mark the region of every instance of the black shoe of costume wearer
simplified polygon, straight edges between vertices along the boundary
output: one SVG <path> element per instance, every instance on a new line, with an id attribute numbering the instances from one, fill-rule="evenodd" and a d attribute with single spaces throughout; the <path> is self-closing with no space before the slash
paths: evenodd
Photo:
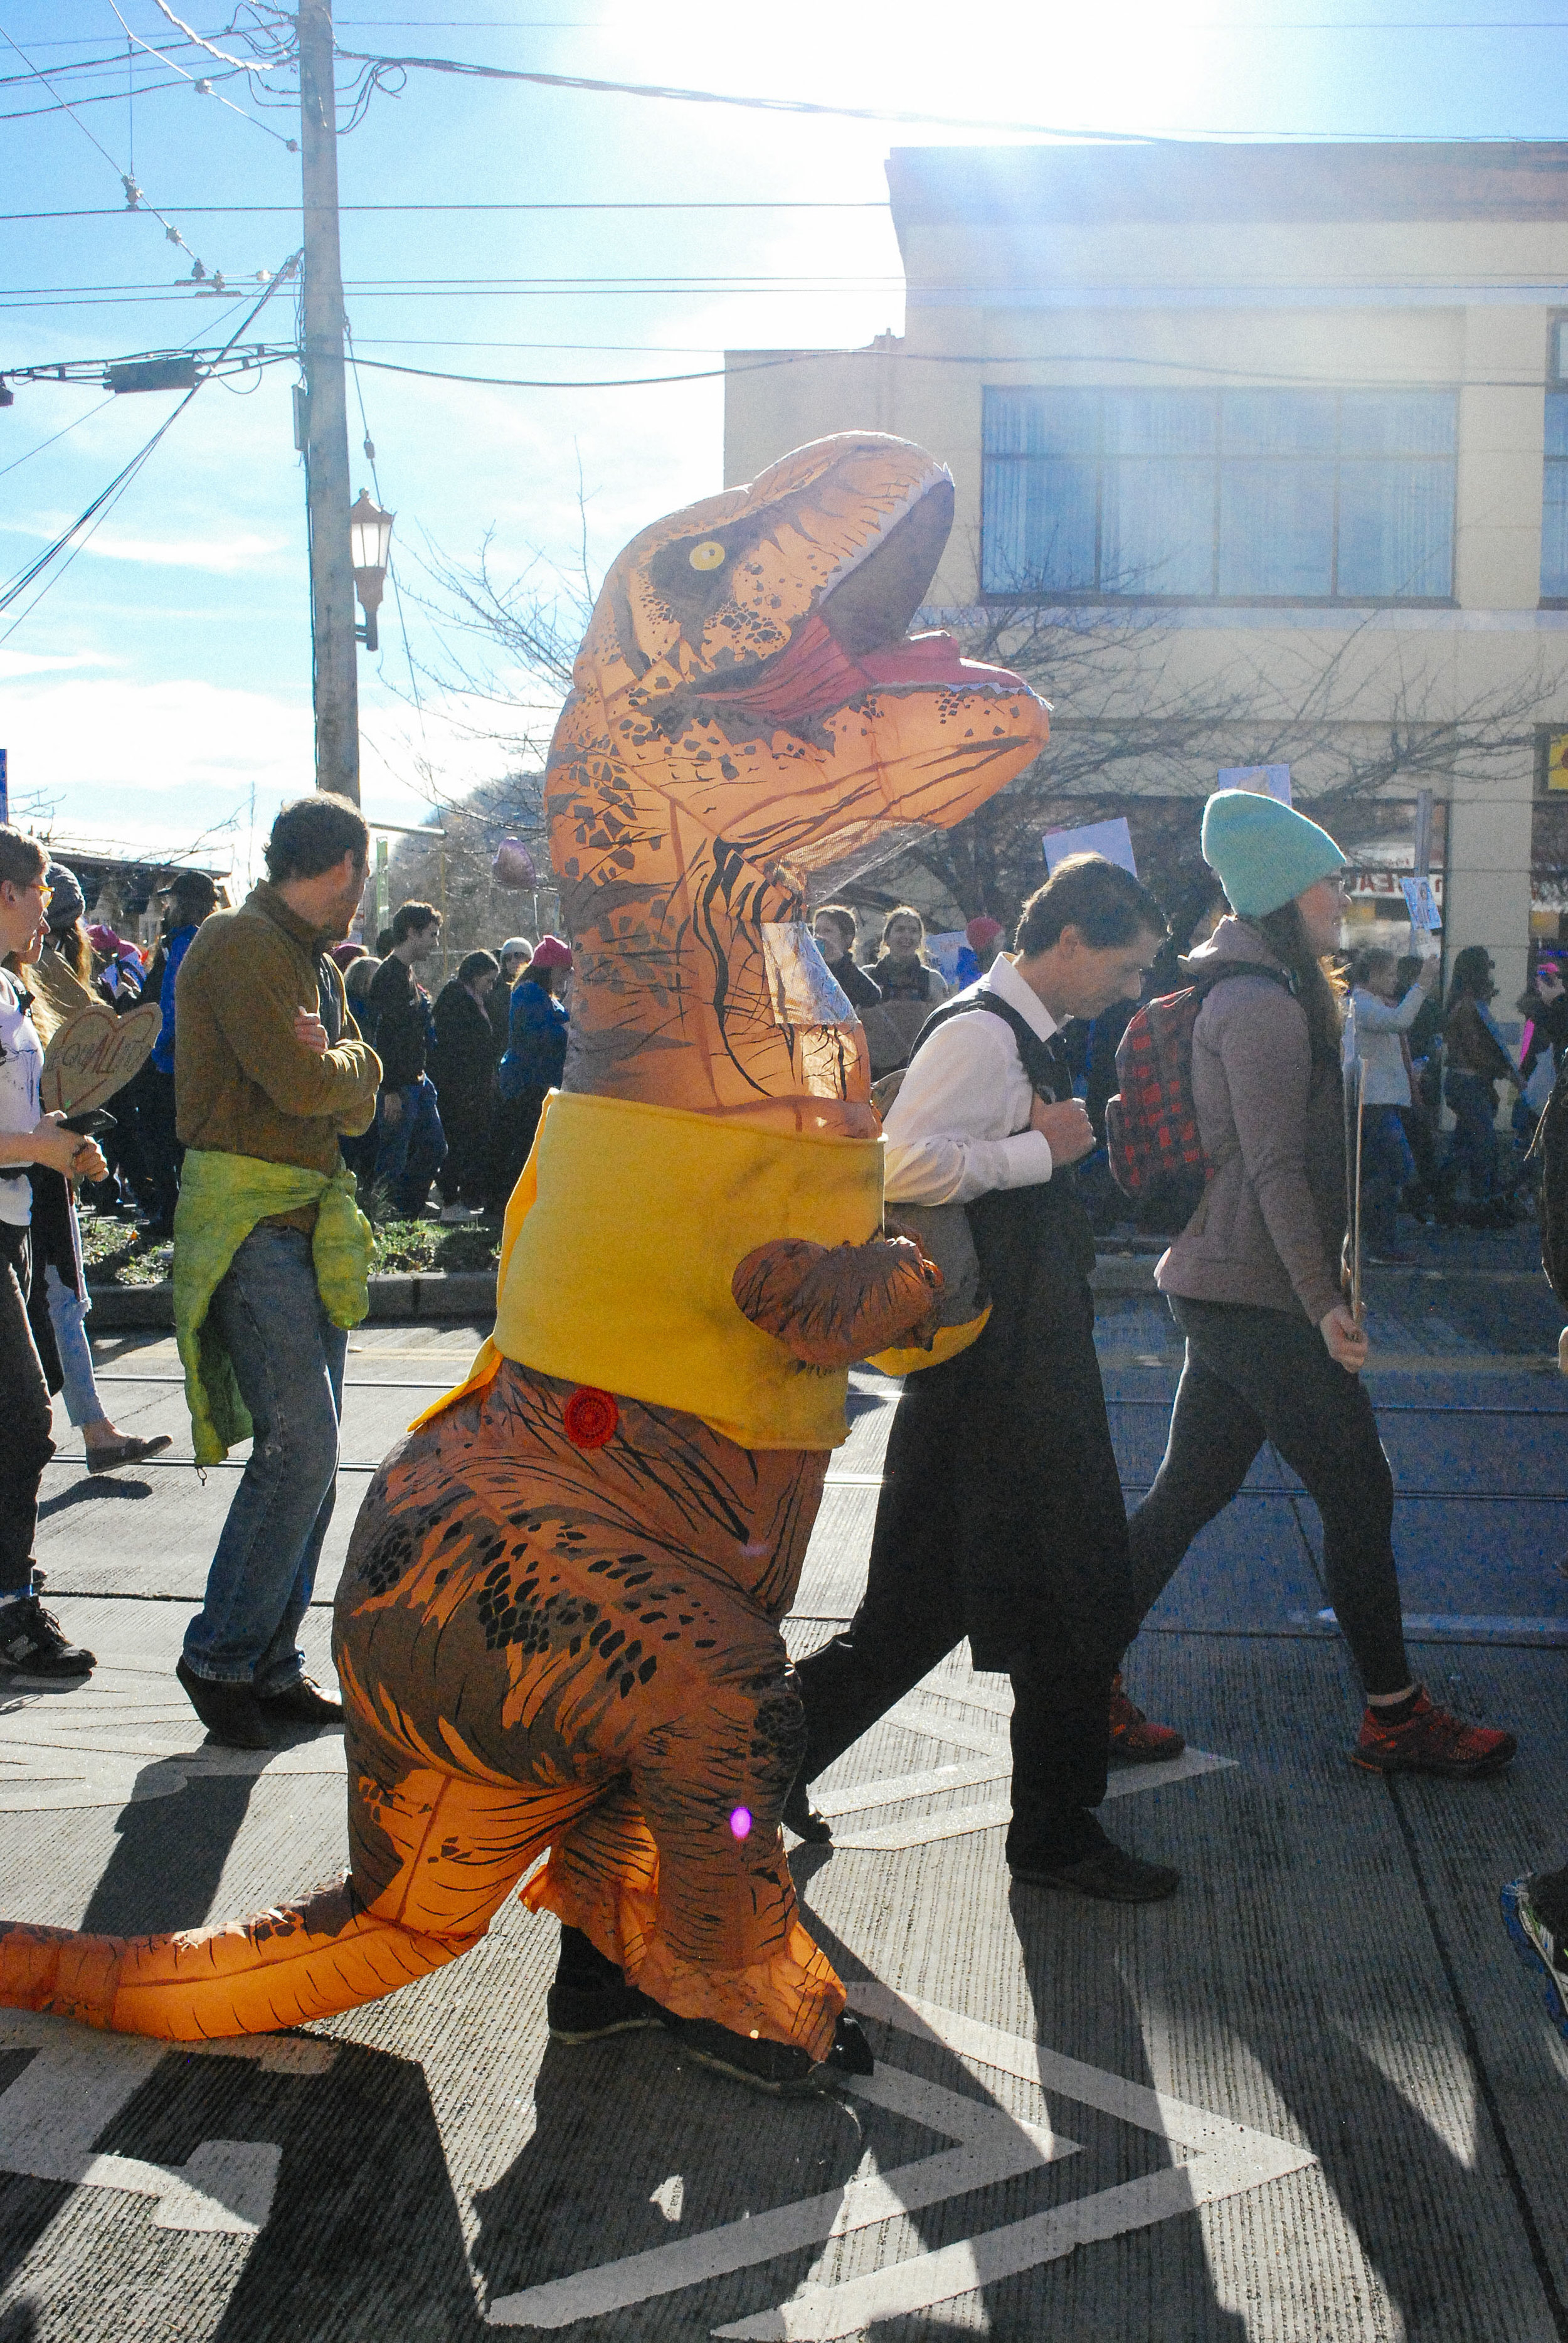
<path id="1" fill-rule="evenodd" d="M 257 1703 L 266 1720 L 272 1724 L 325 1726 L 344 1725 L 343 1704 L 324 1694 L 313 1680 L 304 1675 L 277 1694 L 257 1695 Z"/>
<path id="2" fill-rule="evenodd" d="M 650 1998 L 626 1983 L 621 1968 L 599 1953 L 584 1933 L 563 1926 L 557 1974 L 547 1998 L 547 2019 L 551 2037 L 571 2043 L 584 2043 L 623 2032 L 671 2023 L 668 2013 Z"/>
<path id="3" fill-rule="evenodd" d="M 785 1827 L 804 1841 L 813 1844 L 829 1844 L 833 1835 L 829 1821 L 809 1805 L 809 1785 L 798 1776 L 782 1808 L 781 1820 Z"/>
<path id="4" fill-rule="evenodd" d="M 70 1644 L 54 1614 L 44 1609 L 35 1593 L 0 1607 L 0 1669 L 20 1675 L 56 1679 L 85 1678 L 96 1664 L 92 1651 Z"/>
<path id="5" fill-rule="evenodd" d="M 1145 1863 L 1108 1840 L 1071 1861 L 1039 1864 L 1013 1862 L 1010 1874 L 1015 1882 L 1071 1892 L 1097 1900 L 1133 1904 L 1157 1901 L 1171 1896 L 1180 1885 L 1181 1874 L 1170 1866 Z"/>
<path id="6" fill-rule="evenodd" d="M 276 1745 L 260 1703 L 250 1684 L 230 1684 L 204 1679 L 192 1671 L 183 1654 L 176 1664 L 176 1677 L 212 1740 L 222 1745 L 241 1748 L 273 1748 Z"/>
<path id="7" fill-rule="evenodd" d="M 834 2041 L 826 2059 L 818 2066 L 803 2047 L 734 2032 L 710 2020 L 670 2020 L 681 2046 L 698 2061 L 750 2087 L 776 2097 L 797 2097 L 819 2094 L 837 2074 L 869 2075 L 874 2071 L 874 2056 L 860 2026 L 846 2013 L 836 2021 Z"/>

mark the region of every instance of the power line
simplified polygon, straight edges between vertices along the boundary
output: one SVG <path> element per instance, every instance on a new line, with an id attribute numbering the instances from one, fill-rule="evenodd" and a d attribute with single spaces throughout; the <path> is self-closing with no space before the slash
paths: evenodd
<path id="1" fill-rule="evenodd" d="M 211 81 L 199 79 L 160 52 L 153 50 L 135 34 L 121 12 L 116 0 L 108 0 L 108 4 L 127 35 L 127 41 L 134 41 L 155 56 L 163 67 L 205 95 L 213 96 L 218 104 L 284 146 L 290 152 L 298 152 L 297 141 L 280 133 L 222 96 L 214 88 Z"/>
<path id="2" fill-rule="evenodd" d="M 43 452 L 114 403 L 111 397 L 86 410 L 61 429 L 0 468 L 0 478 Z"/>
<path id="3" fill-rule="evenodd" d="M 0 639 L 5 642 L 65 573 L 107 514 L 131 485 L 164 437 L 198 394 L 211 373 L 203 373 L 136 455 L 61 535 L 0 590 L 0 613 L 8 608 L 35 583 L 40 588 Z M 221 364 L 271 297 L 278 284 L 293 275 L 301 256 L 297 254 L 271 281 L 219 354 L 216 363 Z"/>
<path id="4" fill-rule="evenodd" d="M 467 214 L 506 214 L 685 212 L 866 211 L 890 213 L 891 204 L 885 198 L 819 199 L 561 201 L 528 203 L 463 202 L 432 202 L 341 204 L 339 215 Z M 296 204 L 170 205 L 183 216 L 268 216 L 298 214 L 301 206 Z M 15 222 L 124 217 L 124 207 L 109 206 L 102 208 L 0 213 L 0 222 Z"/>

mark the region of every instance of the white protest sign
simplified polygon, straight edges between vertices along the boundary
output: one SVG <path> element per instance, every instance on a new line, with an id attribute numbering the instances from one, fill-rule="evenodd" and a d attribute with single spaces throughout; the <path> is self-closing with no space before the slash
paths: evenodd
<path id="1" fill-rule="evenodd" d="M 1085 853 L 1099 855 L 1137 876 L 1135 858 L 1127 820 L 1121 816 L 1113 820 L 1046 833 L 1042 842 L 1049 873 L 1054 873 L 1060 863 L 1070 856 Z"/>

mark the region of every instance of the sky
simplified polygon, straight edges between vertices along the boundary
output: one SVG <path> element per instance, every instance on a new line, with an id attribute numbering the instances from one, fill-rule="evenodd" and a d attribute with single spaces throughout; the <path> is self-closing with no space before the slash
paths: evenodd
<path id="1" fill-rule="evenodd" d="M 726 347 L 854 346 L 904 322 L 883 166 L 891 145 L 1012 144 L 1040 133 L 1558 138 L 1568 131 L 1568 0 L 1306 0 L 1075 6 L 798 0 L 776 9 L 562 0 L 337 0 L 338 48 L 933 115 L 966 126 L 844 121 L 413 73 L 338 144 L 346 305 L 361 367 L 349 383 L 351 477 L 397 514 L 379 653 L 360 652 L 363 804 L 372 820 L 415 824 L 431 803 L 504 768 L 506 749 L 474 731 L 475 709 L 440 686 L 451 639 L 429 609 L 428 560 L 489 561 L 500 578 L 604 567 L 636 528 L 722 485 L 722 353 Z M 208 382 L 44 598 L 0 613 L 0 723 L 15 814 L 72 835 L 251 873 L 271 815 L 314 778 L 303 469 L 293 446 L 289 363 L 239 386 Z M 140 50 L 127 96 L 126 31 L 152 44 L 176 37 L 153 0 L 0 0 L 0 214 L 71 211 L 93 216 L 0 220 L 0 367 L 221 344 L 300 241 L 297 121 L 228 78 L 209 96 Z M 179 402 L 170 392 L 111 398 L 95 385 L 22 384 L 0 416 L 0 586 L 19 572 L 109 483 Z M 536 690 L 502 672 L 502 731 L 548 730 Z M 379 371 L 369 361 L 561 384 L 544 389 L 482 387 Z M 281 291 L 244 337 L 293 340 L 293 297 Z M 219 45 L 226 15 L 175 0 L 176 13 Z M 126 210 L 120 174 L 128 172 L 185 246 L 145 209 Z M 682 374 L 709 377 L 623 388 L 579 383 Z"/>

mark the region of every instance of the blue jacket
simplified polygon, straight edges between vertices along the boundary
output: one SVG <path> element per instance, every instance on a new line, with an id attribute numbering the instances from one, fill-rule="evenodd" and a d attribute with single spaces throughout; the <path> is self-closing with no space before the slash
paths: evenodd
<path id="1" fill-rule="evenodd" d="M 511 1101 L 528 1090 L 545 1091 L 558 1085 L 564 1069 L 568 1020 L 565 1007 L 524 974 L 512 990 L 508 1024 L 508 1045 L 498 1067 L 498 1086 L 502 1099 Z"/>
<path id="2" fill-rule="evenodd" d="M 176 993 L 176 981 L 181 962 L 198 930 L 198 923 L 176 930 L 167 940 L 160 994 L 163 1022 L 152 1053 L 152 1062 L 159 1071 L 172 1075 L 174 1071 Z"/>

